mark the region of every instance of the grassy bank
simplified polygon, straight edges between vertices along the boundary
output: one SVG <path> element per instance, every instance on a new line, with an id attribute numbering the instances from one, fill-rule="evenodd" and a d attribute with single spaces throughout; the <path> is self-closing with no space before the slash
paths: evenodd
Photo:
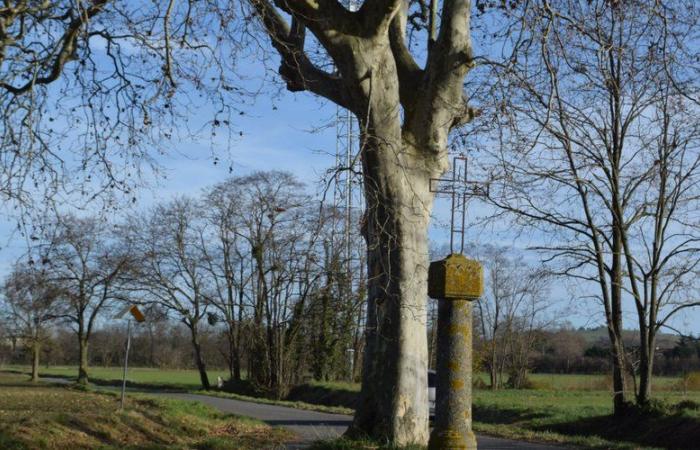
<path id="1" fill-rule="evenodd" d="M 85 391 L 62 386 L 36 385 L 27 382 L 25 376 L 0 372 L 0 448 L 10 450 L 49 448 L 54 449 L 120 449 L 124 448 L 139 449 L 169 448 L 178 449 L 242 449 L 283 448 L 283 442 L 291 438 L 287 431 L 275 429 L 256 421 L 222 414 L 197 402 L 186 402 L 130 396 L 123 411 L 118 410 L 119 402 L 117 396 L 107 393 Z"/>
<path id="2" fill-rule="evenodd" d="M 632 411 L 623 419 L 614 422 L 611 417 L 612 409 L 610 389 L 608 377 L 597 375 L 561 375 L 535 374 L 531 377 L 531 389 L 492 391 L 478 388 L 474 390 L 474 426 L 476 431 L 500 437 L 580 446 L 586 448 L 612 448 L 621 449 L 644 448 L 697 448 L 697 438 L 700 434 L 700 390 L 682 390 L 680 379 L 663 377 L 655 378 L 654 397 L 661 407 L 644 414 Z M 206 394 L 328 412 L 351 414 L 360 384 L 342 382 L 313 382 L 293 389 L 286 401 L 254 398 L 248 393 L 207 392 Z M 136 369 L 129 378 L 134 380 L 147 381 L 157 385 L 178 386 L 195 386 L 191 390 L 198 389 L 195 371 L 159 371 L 151 369 Z M 332 448 L 353 448 L 348 446 L 356 445 L 360 448 L 377 448 L 373 443 L 350 443 L 339 441 L 325 444 Z M 93 380 L 99 380 L 100 371 L 93 372 Z"/>
<path id="3" fill-rule="evenodd" d="M 610 393 L 605 391 L 578 391 L 529 390 L 519 391 L 507 390 L 496 392 L 476 390 L 474 404 L 475 430 L 502 437 L 571 444 L 589 448 L 614 448 L 618 449 L 647 448 L 697 448 L 697 438 L 700 434 L 700 410 L 695 409 L 700 403 L 700 392 L 685 396 L 675 393 L 659 393 L 656 397 L 658 404 L 667 406 L 643 413 L 632 409 L 623 419 L 613 420 Z"/>

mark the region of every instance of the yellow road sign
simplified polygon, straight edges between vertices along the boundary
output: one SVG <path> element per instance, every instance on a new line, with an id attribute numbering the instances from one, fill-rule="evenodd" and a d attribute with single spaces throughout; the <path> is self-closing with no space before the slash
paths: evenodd
<path id="1" fill-rule="evenodd" d="M 132 305 L 129 311 L 132 315 L 136 321 L 140 323 L 145 321 L 145 317 L 144 315 L 136 305 Z"/>

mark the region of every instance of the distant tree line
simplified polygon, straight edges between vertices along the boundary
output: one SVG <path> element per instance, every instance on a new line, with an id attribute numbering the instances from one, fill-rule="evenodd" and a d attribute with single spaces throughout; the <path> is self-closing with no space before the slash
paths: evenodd
<path id="1" fill-rule="evenodd" d="M 361 218 L 352 214 L 348 230 L 347 212 L 321 204 L 291 173 L 273 171 L 232 178 L 207 189 L 198 197 L 178 197 L 131 214 L 114 223 L 95 218 L 64 215 L 42 228 L 44 234 L 31 237 L 37 245 L 16 263 L 2 285 L 0 359 L 1 363 L 32 363 L 32 379 L 38 379 L 41 363 L 78 365 L 78 382 L 87 383 L 90 365 L 114 366 L 122 363 L 126 324 L 113 317 L 126 304 L 136 304 L 144 311 L 148 321 L 134 328 L 131 366 L 198 369 L 203 388 L 211 387 L 206 368 L 228 369 L 231 381 L 247 380 L 256 389 L 282 399 L 291 387 L 313 377 L 318 380 L 359 379 L 363 344 L 366 285 L 364 243 L 359 233 Z M 589 331 L 564 328 L 554 317 L 549 287 L 552 274 L 514 249 L 473 243 L 469 250 L 484 263 L 486 291 L 476 305 L 474 328 L 477 369 L 488 373 L 490 389 L 529 387 L 529 373 L 610 373 L 615 356 L 604 332 L 591 339 Z M 693 338 L 672 339 L 660 334 L 654 361 L 654 374 L 677 375 L 700 369 L 700 346 Z M 434 368 L 436 337 L 436 304 L 431 300 L 427 320 L 429 363 Z M 637 332 L 622 334 L 629 363 L 641 360 Z M 445 248 L 435 248 L 432 257 L 439 258 L 449 251 Z"/>
<path id="2" fill-rule="evenodd" d="M 65 329 L 71 329 L 77 351 L 63 360 L 79 364 L 78 382 L 87 383 L 89 365 L 95 361 L 118 363 L 114 349 L 123 339 L 109 339 L 100 347 L 100 335 L 116 332 L 113 316 L 125 303 L 139 304 L 146 312 L 151 339 L 145 348 L 135 347 L 136 363 L 161 365 L 162 340 L 182 342 L 182 330 L 186 330 L 190 346 L 191 363 L 199 370 L 203 388 L 208 388 L 207 363 L 225 363 L 233 380 L 241 380 L 244 371 L 255 386 L 279 397 L 308 374 L 322 380 L 357 377 L 359 373 L 364 316 L 365 266 L 364 246 L 356 226 L 360 219 L 351 214 L 351 230 L 345 231 L 348 223 L 345 212 L 322 204 L 307 194 L 305 186 L 289 173 L 271 171 L 236 177 L 212 187 L 198 197 L 179 197 L 112 223 L 93 217 L 61 216 L 43 228 L 44 234 L 31 237 L 37 244 L 15 266 L 2 288 L 4 334 L 33 350 L 35 372 L 48 341 L 65 338 Z M 167 325 L 157 325 L 163 316 L 170 319 L 170 331 L 156 345 L 151 334 Z M 176 356 L 166 364 L 190 365 Z M 212 341 L 217 341 L 218 352 L 211 351 Z M 150 357 L 137 356 L 145 351 Z"/>

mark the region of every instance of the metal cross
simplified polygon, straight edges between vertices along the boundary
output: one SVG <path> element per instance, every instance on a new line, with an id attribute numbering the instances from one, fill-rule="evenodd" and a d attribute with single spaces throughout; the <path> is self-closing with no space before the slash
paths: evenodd
<path id="1" fill-rule="evenodd" d="M 430 191 L 439 194 L 450 194 L 451 198 L 450 250 L 450 253 L 454 253 L 454 247 L 455 235 L 459 235 L 460 239 L 460 253 L 464 253 L 464 241 L 466 217 L 466 205 L 469 198 L 479 196 L 488 196 L 489 192 L 489 182 L 469 180 L 468 175 L 468 170 L 467 157 L 463 155 L 453 157 L 452 174 L 452 179 L 442 179 L 430 178 Z M 456 216 L 458 212 L 461 217 L 458 217 L 462 224 L 456 224 Z"/>

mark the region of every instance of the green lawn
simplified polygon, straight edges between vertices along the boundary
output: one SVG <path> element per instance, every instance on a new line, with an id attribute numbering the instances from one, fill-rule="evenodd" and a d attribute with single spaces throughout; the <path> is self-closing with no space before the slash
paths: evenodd
<path id="1" fill-rule="evenodd" d="M 654 398 L 666 405 L 661 412 L 642 414 L 633 411 L 619 422 L 612 420 L 612 402 L 608 377 L 601 375 L 561 375 L 535 374 L 530 376 L 534 389 L 491 391 L 487 389 L 474 389 L 474 427 L 476 431 L 502 437 L 579 446 L 584 448 L 615 449 L 659 448 L 698 448 L 697 441 L 700 436 L 700 391 L 681 392 L 679 378 L 656 377 Z M 326 404 L 345 401 L 349 392 L 357 393 L 360 384 L 343 382 L 314 382 L 304 390 L 307 397 L 301 399 L 307 402 L 322 401 Z M 345 449 L 354 444 L 341 441 L 318 444 L 317 449 Z M 358 443 L 358 448 L 381 448 L 369 443 Z M 479 374 L 482 380 L 486 380 L 485 374 Z M 685 408 L 673 407 L 681 403 Z"/>
<path id="2" fill-rule="evenodd" d="M 142 396 L 129 396 L 124 411 L 118 409 L 120 399 L 114 394 L 81 390 L 64 386 L 28 383 L 23 375 L 0 373 L 0 448 L 5 450 L 44 449 L 211 449 L 239 449 L 243 450 L 283 448 L 283 442 L 294 438 L 287 431 L 274 428 L 253 420 L 223 414 L 198 402 L 187 402 L 149 398 Z"/>
<path id="3" fill-rule="evenodd" d="M 632 412 L 620 422 L 613 421 L 611 417 L 612 412 L 611 395 L 608 391 L 516 390 L 506 390 L 494 392 L 487 390 L 476 390 L 474 401 L 475 430 L 504 437 L 528 439 L 572 444 L 590 448 L 619 448 L 624 449 L 643 448 L 692 448 L 696 444 L 693 436 L 700 436 L 700 410 L 693 408 L 700 407 L 700 392 L 694 392 L 685 396 L 680 393 L 666 392 L 656 393 L 655 398 L 668 404 L 667 410 L 662 413 L 640 414 Z M 687 404 L 691 407 L 681 409 L 672 406 L 684 401 L 696 402 Z"/>
<path id="4" fill-rule="evenodd" d="M 183 370 L 129 367 L 127 379 L 130 383 L 146 386 L 167 387 L 188 390 L 202 388 L 198 370 Z M 100 382 L 112 382 L 116 383 L 122 379 L 122 367 L 89 367 L 89 381 Z M 77 378 L 78 369 L 74 366 L 55 366 L 40 369 L 40 376 L 51 376 L 71 378 Z M 209 382 L 215 387 L 217 377 L 228 378 L 228 372 L 224 370 L 208 370 Z M 29 373 L 30 368 L 26 366 L 2 366 L 1 370 L 14 370 Z"/>
<path id="5" fill-rule="evenodd" d="M 607 389 L 611 389 L 611 377 L 604 375 L 552 374 L 530 374 L 529 379 L 536 390 L 592 391 L 603 391 Z M 681 383 L 680 377 L 667 377 L 655 376 L 653 382 L 653 387 L 655 391 L 678 391 Z M 360 384 L 343 381 L 330 382 L 312 381 L 311 385 L 334 390 L 360 391 Z M 488 386 L 488 376 L 485 372 L 474 375 L 475 381 L 483 386 Z"/>

